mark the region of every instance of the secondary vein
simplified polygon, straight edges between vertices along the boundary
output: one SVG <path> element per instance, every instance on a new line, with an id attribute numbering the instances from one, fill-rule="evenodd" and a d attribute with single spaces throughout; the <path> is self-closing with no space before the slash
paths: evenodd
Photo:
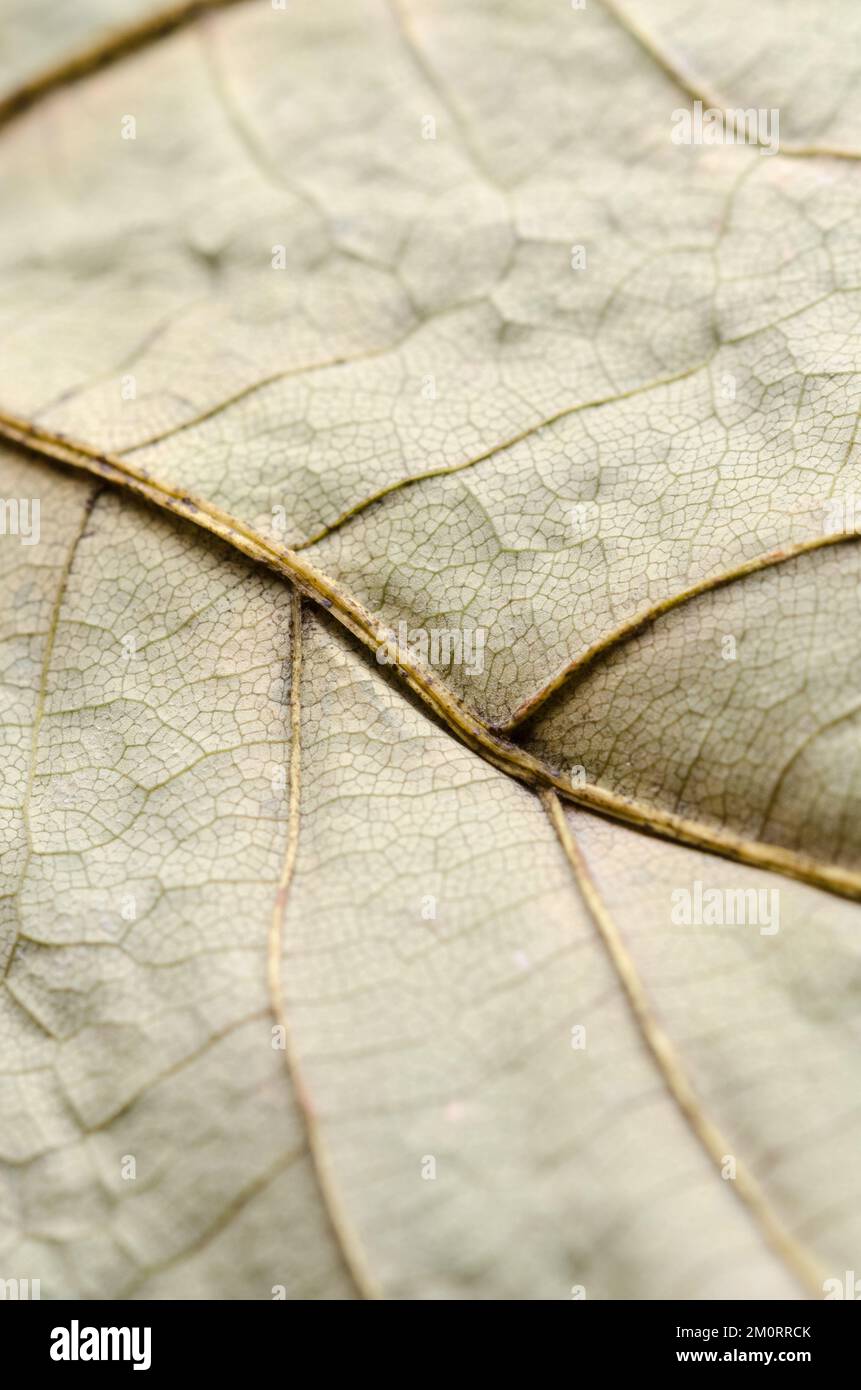
<path id="1" fill-rule="evenodd" d="M 668 1092 L 712 1164 L 720 1172 L 728 1153 L 736 1157 L 736 1177 L 729 1184 L 773 1252 L 812 1297 L 821 1297 L 824 1274 L 815 1257 L 786 1228 L 751 1171 L 734 1154 L 733 1147 L 704 1110 L 676 1050 L 656 1016 L 642 980 L 594 880 L 556 794 L 548 789 L 540 797 L 575 877 L 580 892 L 612 964 L 642 1038 L 657 1067 Z"/>
<path id="2" fill-rule="evenodd" d="M 267 958 L 267 977 L 273 1015 L 283 1034 L 285 1062 L 305 1128 L 310 1157 L 331 1229 L 349 1275 L 360 1297 L 367 1299 L 380 1299 L 382 1294 L 372 1274 L 339 1192 L 317 1114 L 303 1074 L 297 1046 L 288 1019 L 282 979 L 283 937 L 287 906 L 297 858 L 300 828 L 301 756 L 302 602 L 300 594 L 294 589 L 291 606 L 291 668 L 290 713 L 291 736 L 287 846 L 270 923 Z"/>
<path id="3" fill-rule="evenodd" d="M 332 613 L 340 623 L 374 653 L 384 647 L 394 654 L 393 669 L 465 745 L 506 774 L 535 787 L 553 788 L 568 800 L 609 817 L 667 838 L 795 878 L 849 898 L 861 899 L 861 874 L 772 844 L 755 841 L 725 829 L 642 804 L 596 786 L 574 787 L 566 776 L 486 724 L 452 692 L 437 674 L 401 648 L 394 633 L 350 592 L 295 551 L 266 539 L 245 523 L 203 498 L 191 496 L 124 460 L 12 416 L 0 413 L 0 435 L 30 452 L 89 473 L 125 489 L 203 529 L 292 582 L 305 595 Z"/>

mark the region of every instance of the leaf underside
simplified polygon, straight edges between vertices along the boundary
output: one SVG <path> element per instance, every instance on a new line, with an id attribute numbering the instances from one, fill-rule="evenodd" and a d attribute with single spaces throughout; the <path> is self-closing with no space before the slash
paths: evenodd
<path id="1" fill-rule="evenodd" d="M 853 5 L 731 1 L 701 13 L 675 0 L 590 0 L 582 11 L 551 0 L 306 0 L 191 3 L 2 0 L 8 41 L 0 53 L 0 492 L 5 520 L 0 542 L 0 1279 L 39 1279 L 43 1298 L 808 1298 L 861 1264 L 856 1071 L 861 881 L 859 623 L 861 312 L 861 15 Z M 780 108 L 780 146 L 672 143 L 672 113 L 698 100 L 717 109 Z M 482 659 L 436 662 L 402 632 L 483 634 Z M 681 920 L 674 906 L 704 893 L 748 907 L 744 920 Z M 38 502 L 38 538 L 11 522 L 21 517 Z"/>

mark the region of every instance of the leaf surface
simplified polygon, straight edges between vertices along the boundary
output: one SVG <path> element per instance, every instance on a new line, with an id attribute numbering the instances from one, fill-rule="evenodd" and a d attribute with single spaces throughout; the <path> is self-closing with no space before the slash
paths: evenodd
<path id="1" fill-rule="evenodd" d="M 10 0 L 12 44 L 0 64 L 0 167 L 7 192 L 0 243 L 0 495 L 40 502 L 38 545 L 8 527 L 0 539 L 0 720 L 5 758 L 0 814 L 0 1277 L 41 1279 L 43 1296 L 157 1298 L 697 1298 L 813 1296 L 861 1260 L 854 1179 L 861 1136 L 853 1080 L 859 964 L 857 493 L 859 259 L 855 17 L 840 3 L 815 34 L 804 6 L 759 6 L 748 48 L 739 6 L 698 21 L 676 4 L 381 3 L 79 6 L 52 32 Z M 784 146 L 673 144 L 671 113 L 696 101 L 780 107 Z M 482 660 L 435 659 L 406 633 L 483 634 Z M 680 920 L 678 905 L 709 892 L 745 920 Z"/>

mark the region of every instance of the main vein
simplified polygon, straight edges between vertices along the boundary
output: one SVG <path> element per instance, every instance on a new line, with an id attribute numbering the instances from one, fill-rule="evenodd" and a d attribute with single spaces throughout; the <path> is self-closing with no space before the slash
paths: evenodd
<path id="1" fill-rule="evenodd" d="M 332 613 L 344 627 L 375 653 L 383 646 L 393 655 L 392 668 L 460 740 L 499 770 L 534 787 L 551 787 L 572 801 L 601 814 L 676 841 L 813 884 L 843 896 L 861 900 L 861 873 L 651 806 L 596 786 L 575 787 L 567 776 L 491 728 L 455 695 L 435 672 L 426 667 L 399 643 L 393 631 L 342 585 L 315 567 L 304 555 L 265 538 L 247 524 L 200 497 L 190 495 L 122 459 L 9 415 L 0 414 L 0 436 L 36 454 L 82 470 L 119 486 L 193 523 L 294 583 L 300 591 Z"/>
<path id="2" fill-rule="evenodd" d="M 24 81 L 0 100 L 0 127 L 5 124 L 59 88 L 81 80 L 96 71 L 110 65 L 151 44 L 197 19 L 205 11 L 235 4 L 239 0 L 181 0 L 125 27 L 113 30 L 84 48 Z"/>

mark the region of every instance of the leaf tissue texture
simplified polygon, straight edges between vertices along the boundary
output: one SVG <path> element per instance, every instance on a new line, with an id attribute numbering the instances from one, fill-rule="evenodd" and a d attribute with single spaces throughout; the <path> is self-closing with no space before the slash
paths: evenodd
<path id="1" fill-rule="evenodd" d="M 861 17 L 851 0 L 694 6 L 663 0 L 220 0 L 81 0 L 70 6 L 0 0 L 0 1266 L 0 1280 L 39 1279 L 43 1297 L 99 1299 L 807 1299 L 860 1268 L 861 722 L 861 334 Z"/>

